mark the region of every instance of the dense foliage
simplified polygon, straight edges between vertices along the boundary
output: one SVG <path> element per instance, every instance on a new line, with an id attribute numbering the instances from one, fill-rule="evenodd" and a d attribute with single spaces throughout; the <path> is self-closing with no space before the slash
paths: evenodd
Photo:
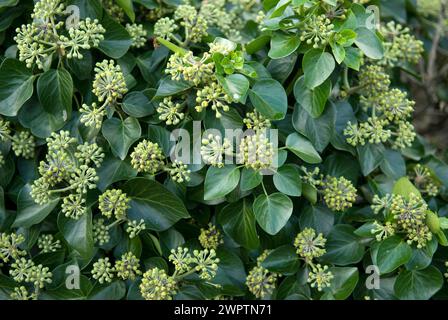
<path id="1" fill-rule="evenodd" d="M 447 95 L 444 58 L 447 49 L 448 5 L 445 0 L 350 1 L 346 0 L 66 0 L 0 0 L 0 299 L 424 299 L 447 297 L 448 166 L 443 154 L 417 133 L 412 122 L 416 103 L 410 93 L 416 85 L 425 89 L 431 101 L 443 101 Z"/>

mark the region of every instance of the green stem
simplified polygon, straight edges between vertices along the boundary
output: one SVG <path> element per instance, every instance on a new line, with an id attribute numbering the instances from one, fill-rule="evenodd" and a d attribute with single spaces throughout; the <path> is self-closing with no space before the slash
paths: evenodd
<path id="1" fill-rule="evenodd" d="M 268 194 L 265 187 L 263 180 L 262 179 L 261 184 L 265 195 L 268 196 Z"/>

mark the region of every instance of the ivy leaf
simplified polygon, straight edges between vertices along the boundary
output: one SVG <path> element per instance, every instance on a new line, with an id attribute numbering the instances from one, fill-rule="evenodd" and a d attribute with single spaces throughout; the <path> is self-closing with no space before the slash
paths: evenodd
<path id="1" fill-rule="evenodd" d="M 288 56 L 294 52 L 298 49 L 301 43 L 300 36 L 297 34 L 288 34 L 281 32 L 277 32 L 272 35 L 270 49 L 268 53 L 268 56 L 273 59 L 279 59 Z"/>
<path id="2" fill-rule="evenodd" d="M 304 85 L 310 89 L 313 89 L 319 86 L 325 82 L 331 75 L 335 68 L 335 61 L 333 57 L 330 53 L 326 52 L 322 52 L 322 50 L 315 49 L 311 49 L 305 53 L 302 63 L 302 65 L 304 72 Z"/>
<path id="3" fill-rule="evenodd" d="M 274 175 L 273 178 L 274 185 L 276 186 L 277 190 L 287 195 L 297 197 L 301 196 L 302 188 L 302 183 L 300 178 L 300 174 L 298 168 L 292 165 L 284 165 L 277 170 Z"/>
<path id="4" fill-rule="evenodd" d="M 12 227 L 23 227 L 27 228 L 39 223 L 43 221 L 53 210 L 59 202 L 59 198 L 51 199 L 47 204 L 41 205 L 37 204 L 31 196 L 30 194 L 31 190 L 31 186 L 27 183 L 20 191 L 18 196 L 17 203 L 17 215 Z"/>
<path id="5" fill-rule="evenodd" d="M 263 177 L 259 172 L 252 169 L 244 168 L 243 169 L 241 175 L 241 180 L 240 187 L 241 191 L 248 191 L 253 189 L 259 185 L 260 185 L 261 181 L 262 181 Z"/>
<path id="6" fill-rule="evenodd" d="M 249 95 L 250 99 L 256 110 L 260 112 L 264 116 L 272 120 L 282 120 L 285 116 L 287 112 L 288 105 L 286 92 L 283 87 L 278 81 L 271 79 L 263 79 L 256 82 L 254 86 L 249 91 Z"/>
<path id="7" fill-rule="evenodd" d="M 92 214 L 89 209 L 88 212 L 83 215 L 77 220 L 72 219 L 65 216 L 63 212 L 60 212 L 58 217 L 57 224 L 59 229 L 68 245 L 73 249 L 80 254 L 82 258 L 86 259 L 91 257 L 93 253 L 94 245 L 93 241 L 92 222 Z"/>
<path id="8" fill-rule="evenodd" d="M 123 161 L 112 156 L 105 158 L 101 166 L 97 169 L 97 173 L 99 178 L 97 185 L 98 189 L 104 192 L 110 184 L 120 181 L 129 179 L 133 178 L 137 175 L 137 171 L 132 167 L 128 160 Z"/>
<path id="9" fill-rule="evenodd" d="M 126 29 L 119 23 L 107 15 L 105 15 L 101 23 L 104 28 L 105 28 L 106 32 L 104 35 L 104 40 L 100 42 L 99 46 L 98 48 L 105 54 L 110 57 L 114 59 L 118 59 L 122 57 L 126 54 L 130 47 L 132 43 L 130 36 Z"/>
<path id="10" fill-rule="evenodd" d="M 299 261 L 298 256 L 294 247 L 290 245 L 285 245 L 272 250 L 266 258 L 261 265 L 265 268 L 272 272 L 280 273 L 284 275 L 292 274 L 296 273 L 299 266 Z"/>
<path id="11" fill-rule="evenodd" d="M 355 263 L 357 263 L 363 258 L 364 252 L 364 246 L 360 244 L 360 239 L 354 233 L 355 229 L 350 225 L 336 225 L 330 233 L 328 237 L 326 246 L 327 252 L 322 258 L 323 260 L 328 261 L 334 264 L 344 266 Z"/>
<path id="12" fill-rule="evenodd" d="M 355 288 L 359 280 L 359 270 L 355 267 L 333 267 L 328 270 L 333 274 L 334 277 L 331 282 L 331 285 L 326 291 L 331 293 L 336 300 L 342 300 L 346 299 L 351 295 Z"/>
<path id="13" fill-rule="evenodd" d="M 72 78 L 69 72 L 64 69 L 50 69 L 40 76 L 37 82 L 37 91 L 41 105 L 46 112 L 55 115 L 66 120 L 70 115 L 72 107 L 72 99 L 74 87 Z"/>
<path id="14" fill-rule="evenodd" d="M 34 77 L 31 70 L 27 68 L 25 64 L 15 59 L 5 59 L 0 67 L 0 114 L 6 116 L 15 116 L 24 103 L 33 95 L 33 87 Z"/>
<path id="15" fill-rule="evenodd" d="M 384 48 L 382 43 L 379 37 L 372 31 L 364 27 L 356 29 L 357 37 L 355 41 L 356 46 L 362 50 L 367 57 L 377 60 L 382 58 L 384 55 Z"/>
<path id="16" fill-rule="evenodd" d="M 135 19 L 135 14 L 132 2 L 132 0 L 116 0 L 116 3 L 121 7 L 133 23 Z"/>
<path id="17" fill-rule="evenodd" d="M 318 118 L 312 118 L 308 112 L 299 104 L 294 107 L 294 109 L 292 122 L 295 129 L 301 134 L 308 138 L 318 152 L 322 152 L 330 142 L 334 131 L 336 119 L 335 108 L 331 103 Z"/>
<path id="18" fill-rule="evenodd" d="M 122 107 L 125 112 L 129 115 L 133 117 L 138 118 L 145 117 L 154 113 L 154 104 L 150 100 L 145 94 L 146 91 L 135 91 L 127 94 L 124 99 Z"/>
<path id="19" fill-rule="evenodd" d="M 267 234 L 273 235 L 277 234 L 287 223 L 293 211 L 293 203 L 289 197 L 281 193 L 276 193 L 268 195 L 262 194 L 257 197 L 253 204 L 253 208 L 257 222 Z"/>
<path id="20" fill-rule="evenodd" d="M 206 176 L 204 186 L 204 200 L 208 201 L 215 200 L 223 198 L 237 187 L 240 177 L 240 172 L 238 168 L 234 165 L 226 165 L 222 168 L 214 167 L 209 167 Z"/>
<path id="21" fill-rule="evenodd" d="M 190 218 L 190 216 L 183 203 L 180 199 L 158 182 L 144 178 L 134 178 L 125 183 L 122 189 L 127 195 L 131 199 L 128 211 L 128 215 L 130 219 L 137 220 L 144 219 L 147 229 L 157 231 L 163 231 L 168 229 L 177 222 L 182 219 Z"/>
<path id="22" fill-rule="evenodd" d="M 380 274 L 386 274 L 391 272 L 409 261 L 412 255 L 412 250 L 410 246 L 404 240 L 397 236 L 392 236 L 381 242 L 377 250 L 372 251 L 372 256 L 375 252 L 375 254 L 372 258 L 373 262 L 377 265 L 380 271 Z"/>
<path id="23" fill-rule="evenodd" d="M 401 300 L 428 300 L 442 288 L 444 281 L 442 273 L 434 266 L 431 266 L 423 270 L 415 270 L 411 271 L 405 270 L 400 273 L 397 278 L 394 287 L 396 296 Z"/>
<path id="24" fill-rule="evenodd" d="M 330 80 L 326 80 L 323 84 L 313 89 L 310 89 L 305 86 L 305 81 L 303 76 L 296 81 L 294 88 L 294 95 L 298 103 L 314 118 L 318 118 L 323 112 L 328 99 L 331 93 L 332 85 Z"/>
<path id="25" fill-rule="evenodd" d="M 316 164 L 321 162 L 322 160 L 320 156 L 314 147 L 311 142 L 301 135 L 297 133 L 291 133 L 286 140 L 286 147 L 292 152 L 304 161 L 311 164 Z"/>
<path id="26" fill-rule="evenodd" d="M 104 121 L 102 128 L 102 133 L 108 142 L 111 147 L 112 152 L 122 160 L 124 160 L 128 153 L 130 146 L 141 137 L 141 128 L 139 122 L 135 118 L 129 117 L 123 120 L 116 118 L 111 118 Z"/>
<path id="27" fill-rule="evenodd" d="M 232 74 L 225 77 L 219 76 L 218 78 L 219 82 L 223 87 L 226 92 L 232 99 L 241 103 L 246 103 L 247 93 L 249 89 L 249 80 L 244 76 L 240 74 Z"/>
<path id="28" fill-rule="evenodd" d="M 252 209 L 252 205 L 249 204 L 247 198 L 233 203 L 229 204 L 222 209 L 219 214 L 218 217 L 219 224 L 222 225 L 224 232 L 237 243 L 250 250 L 255 249 L 260 245 L 259 238 L 256 228 L 255 216 Z"/>
<path id="29" fill-rule="evenodd" d="M 175 81 L 168 77 L 162 79 L 160 83 L 154 98 L 159 98 L 163 97 L 172 96 L 185 91 L 191 88 L 192 84 L 188 82 L 183 80 L 179 81 Z"/>

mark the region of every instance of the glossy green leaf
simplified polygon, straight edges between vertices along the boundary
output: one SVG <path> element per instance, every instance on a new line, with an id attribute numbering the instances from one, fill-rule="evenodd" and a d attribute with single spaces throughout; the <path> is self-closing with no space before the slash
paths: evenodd
<path id="1" fill-rule="evenodd" d="M 218 221 L 222 226 L 225 233 L 237 243 L 247 249 L 256 249 L 259 245 L 259 237 L 256 228 L 256 222 L 251 203 L 248 200 L 244 199 L 237 202 L 229 204 L 222 209 L 218 216 Z"/>
<path id="2" fill-rule="evenodd" d="M 316 164 L 321 162 L 322 160 L 320 156 L 309 140 L 297 133 L 291 133 L 287 138 L 286 143 L 286 147 L 292 152 L 304 161 L 311 164 Z"/>
<path id="3" fill-rule="evenodd" d="M 31 186 L 28 184 L 21 189 L 18 198 L 17 215 L 12 227 L 30 227 L 43 221 L 53 210 L 59 202 L 59 198 L 52 199 L 47 203 L 43 205 L 36 204 L 30 194 L 31 190 Z"/>
<path id="4" fill-rule="evenodd" d="M 141 136 L 141 128 L 139 122 L 135 118 L 129 117 L 123 121 L 117 118 L 113 118 L 105 120 L 102 127 L 102 133 L 109 143 L 110 146 L 113 153 L 121 159 L 123 160 L 125 159 L 132 144 L 138 140 Z"/>
<path id="5" fill-rule="evenodd" d="M 30 69 L 27 68 L 25 64 L 17 60 L 11 59 L 5 59 L 0 66 L 0 114 L 6 116 L 15 116 L 24 103 L 33 95 L 33 87 L 34 77 Z"/>
<path id="6" fill-rule="evenodd" d="M 135 178 L 128 181 L 123 185 L 122 189 L 127 195 L 131 199 L 128 211 L 128 216 L 132 219 L 137 220 L 144 219 L 147 229 L 158 231 L 165 231 L 181 219 L 189 218 L 190 216 L 181 200 L 158 182 L 144 178 Z"/>
<path id="7" fill-rule="evenodd" d="M 240 170 L 234 165 L 226 165 L 221 168 L 213 167 L 209 167 L 206 176 L 204 186 L 204 200 L 215 200 L 223 198 L 233 190 L 235 189 L 238 184 L 240 177 Z"/>
<path id="8" fill-rule="evenodd" d="M 256 82 L 254 86 L 249 91 L 249 95 L 250 99 L 256 110 L 269 119 L 274 120 L 280 120 L 284 118 L 286 114 L 288 105 L 287 98 L 285 91 L 281 84 L 275 80 L 271 79 L 264 79 Z"/>
<path id="9" fill-rule="evenodd" d="M 273 177 L 273 181 L 278 191 L 290 196 L 299 197 L 302 191 L 302 184 L 300 176 L 299 169 L 292 165 L 284 165 L 278 169 L 275 173 Z"/>
<path id="10" fill-rule="evenodd" d="M 262 194 L 257 197 L 253 204 L 253 210 L 258 223 L 264 231 L 271 235 L 277 234 L 287 223 L 293 211 L 293 203 L 289 197 L 281 193 L 276 193 L 268 195 Z"/>
<path id="11" fill-rule="evenodd" d="M 335 61 L 333 57 L 330 53 L 326 52 L 316 49 L 312 49 L 305 53 L 303 58 L 302 65 L 304 72 L 304 85 L 310 89 L 313 89 L 319 86 L 325 82 L 330 76 L 333 72 L 335 68 Z"/>

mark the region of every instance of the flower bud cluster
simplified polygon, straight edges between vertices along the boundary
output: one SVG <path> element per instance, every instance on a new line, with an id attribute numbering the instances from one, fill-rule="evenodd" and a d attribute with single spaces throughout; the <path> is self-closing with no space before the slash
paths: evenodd
<path id="1" fill-rule="evenodd" d="M 274 153 L 273 145 L 265 135 L 265 133 L 255 132 L 255 134 L 246 136 L 240 141 L 238 158 L 239 162 L 243 164 L 246 168 L 250 168 L 256 171 L 267 169 L 272 166 L 273 161 Z"/>
<path id="2" fill-rule="evenodd" d="M 131 166 L 139 172 L 150 173 L 148 174 L 154 175 L 164 167 L 164 163 L 165 157 L 161 148 L 157 143 L 154 143 L 145 139 L 136 146 L 131 154 Z"/>
<path id="3" fill-rule="evenodd" d="M 320 257 L 326 253 L 325 246 L 326 240 L 321 233 L 317 235 L 315 230 L 311 228 L 306 228 L 297 235 L 294 241 L 294 246 L 296 247 L 296 251 L 299 256 L 304 259 L 307 263 L 312 262 L 313 259 Z"/>
<path id="4" fill-rule="evenodd" d="M 116 220 L 122 220 L 126 219 L 126 212 L 129 207 L 128 203 L 129 203 L 130 199 L 121 190 L 117 189 L 111 189 L 103 193 L 99 198 L 99 209 L 102 215 L 110 219 L 113 215 Z"/>
<path id="5" fill-rule="evenodd" d="M 62 211 L 66 216 L 74 219 L 78 219 L 86 212 L 85 197 L 88 190 L 95 188 L 98 177 L 96 171 L 96 167 L 100 166 L 104 157 L 102 150 L 96 143 L 86 143 L 79 145 L 76 139 L 71 137 L 68 131 L 61 131 L 58 133 L 52 133 L 50 137 L 46 139 L 48 150 L 45 161 L 41 161 L 39 167 L 39 172 L 41 177 L 34 181 L 31 188 L 31 195 L 35 202 L 42 205 L 47 203 L 58 194 L 70 194 L 63 196 Z"/>
<path id="6" fill-rule="evenodd" d="M 352 207 L 353 204 L 356 200 L 357 194 L 357 190 L 349 180 L 344 177 L 338 177 L 327 176 L 322 184 L 323 192 L 323 197 L 326 204 L 331 210 L 340 212 Z"/>
<path id="7" fill-rule="evenodd" d="M 189 249 L 180 247 L 176 250 L 172 249 L 170 254 L 169 259 L 175 267 L 176 272 L 175 274 L 179 276 L 180 275 L 194 272 L 198 274 L 199 278 L 203 280 L 210 280 L 214 278 L 216 274 L 218 268 L 219 258 L 216 257 L 216 253 L 214 249 L 193 250 L 191 254 Z"/>
<path id="8" fill-rule="evenodd" d="M 125 252 L 120 258 L 115 261 L 114 266 L 108 257 L 98 259 L 94 264 L 91 272 L 94 279 L 97 279 L 100 284 L 112 282 L 115 276 L 124 280 L 135 280 L 137 276 L 143 274 L 140 270 L 140 260 L 131 252 Z"/>
<path id="9" fill-rule="evenodd" d="M 394 22 L 395 21 L 391 21 L 381 27 L 381 32 L 385 38 L 384 46 L 385 50 L 384 58 L 378 63 L 388 66 L 395 66 L 401 63 L 406 62 L 414 64 L 418 63 L 421 58 L 424 51 L 423 42 L 417 39 L 412 35 L 410 33 L 410 29 Z"/>
<path id="10" fill-rule="evenodd" d="M 107 244 L 110 240 L 110 235 L 108 226 L 104 223 L 106 223 L 105 219 L 101 218 L 97 218 L 93 222 L 92 230 L 94 243 L 96 243 L 100 246 Z"/>
<path id="11" fill-rule="evenodd" d="M 222 115 L 220 110 L 226 112 L 230 110 L 230 106 L 229 105 L 233 102 L 233 98 L 227 94 L 222 86 L 217 82 L 214 81 L 209 84 L 198 90 L 196 94 L 196 106 L 195 108 L 198 113 L 207 108 L 211 105 L 211 109 L 215 112 L 216 118 L 220 118 Z"/>
<path id="12" fill-rule="evenodd" d="M 440 183 L 435 177 L 431 171 L 427 166 L 420 164 L 416 164 L 413 168 L 409 175 L 414 184 L 419 190 L 421 192 L 429 196 L 434 197 L 438 195 L 440 191 Z"/>
<path id="13" fill-rule="evenodd" d="M 246 279 L 246 285 L 251 293 L 258 299 L 263 299 L 269 297 L 273 292 L 275 288 L 278 276 L 276 273 L 271 272 L 265 268 L 261 265 L 262 263 L 268 255 L 270 251 L 264 251 L 257 260 L 257 263 L 255 267 L 251 269 Z"/>
<path id="14" fill-rule="evenodd" d="M 63 16 L 65 7 L 60 0 L 40 0 L 35 3 L 32 16 L 33 22 L 22 26 L 16 29 L 16 35 L 13 39 L 16 41 L 19 52 L 19 57 L 20 61 L 25 61 L 28 68 L 32 68 L 35 63 L 39 69 L 44 69 L 45 66 L 50 64 L 53 54 L 57 53 L 61 56 L 65 56 L 69 59 L 74 58 L 82 59 L 83 55 L 80 50 L 87 50 L 93 47 L 97 47 L 104 38 L 105 30 L 98 21 L 87 18 L 81 21 L 75 26 L 71 26 L 66 34 L 61 34 L 61 30 L 64 25 L 64 21 L 57 21 L 59 16 Z"/>
<path id="15" fill-rule="evenodd" d="M 214 72 L 214 64 L 211 60 L 210 54 L 206 53 L 201 58 L 195 57 L 191 51 L 186 52 L 188 53 L 183 54 L 175 53 L 170 56 L 165 72 L 171 76 L 172 80 L 178 81 L 183 80 L 192 82 L 193 84 L 197 86 L 201 84 L 210 82 L 213 78 Z"/>
<path id="16" fill-rule="evenodd" d="M 61 244 L 60 240 L 55 240 L 52 234 L 45 234 L 39 236 L 37 245 L 41 252 L 42 253 L 56 252 L 57 250 L 61 248 Z"/>
<path id="17" fill-rule="evenodd" d="M 258 111 L 254 110 L 255 111 L 246 113 L 246 117 L 243 120 L 243 122 L 247 128 L 247 129 L 251 129 L 257 132 L 267 129 L 271 128 L 271 121 L 259 113 Z"/>
<path id="18" fill-rule="evenodd" d="M 334 25 L 328 17 L 324 14 L 320 15 L 310 14 L 308 18 L 303 23 L 300 40 L 307 43 L 309 45 L 313 45 L 313 48 L 317 49 L 318 48 L 325 47 L 334 33 Z"/>
<path id="19" fill-rule="evenodd" d="M 210 223 L 207 229 L 201 228 L 200 236 L 199 237 L 199 241 L 202 247 L 206 249 L 212 249 L 216 250 L 220 244 L 224 243 L 221 233 L 216 227 L 216 226 Z"/>
<path id="20" fill-rule="evenodd" d="M 184 162 L 177 160 L 176 160 L 169 165 L 170 166 L 166 166 L 164 170 L 167 172 L 173 181 L 180 184 L 186 182 L 190 181 L 190 178 L 191 170 L 188 169 L 188 165 L 182 163 Z"/>
<path id="21" fill-rule="evenodd" d="M 383 212 L 385 219 L 385 225 L 377 221 L 375 229 L 371 232 L 377 235 L 377 239 L 384 239 L 393 234 L 398 233 L 404 233 L 407 240 L 408 244 L 416 243 L 418 249 L 426 246 L 427 242 L 432 239 L 432 233 L 426 223 L 426 219 L 428 207 L 424 200 L 419 196 L 411 192 L 407 198 L 400 195 L 387 195 L 382 198 L 374 196 L 372 208 L 375 212 Z"/>
<path id="22" fill-rule="evenodd" d="M 146 229 L 146 226 L 143 219 L 139 220 L 141 221 L 133 220 L 128 221 L 126 229 L 126 231 L 131 239 L 135 237 L 142 231 Z"/>
<path id="23" fill-rule="evenodd" d="M 126 24 L 126 29 L 130 35 L 132 40 L 132 47 L 139 48 L 143 47 L 146 43 L 147 39 L 147 32 L 144 28 L 142 24 L 137 24 L 133 23 L 135 24 Z"/>
<path id="24" fill-rule="evenodd" d="M 415 138 L 416 134 L 413 126 L 407 119 L 413 114 L 415 102 L 407 99 L 406 94 L 402 91 L 398 89 L 390 88 L 390 79 L 383 67 L 375 65 L 368 65 L 360 74 L 359 78 L 362 91 L 360 102 L 365 112 L 370 113 L 366 120 L 358 124 L 349 121 L 344 131 L 348 143 L 355 147 L 360 145 L 371 144 L 390 143 L 393 149 L 402 149 L 411 145 Z"/>
<path id="25" fill-rule="evenodd" d="M 233 151 L 230 142 L 227 138 L 222 139 L 219 135 L 214 136 L 210 133 L 206 138 L 202 139 L 201 153 L 202 159 L 205 163 L 216 167 L 220 167 L 220 168 L 224 166 L 224 156 L 232 154 Z"/>
<path id="26" fill-rule="evenodd" d="M 26 240 L 22 234 L 17 234 L 13 233 L 9 234 L 4 233 L 0 233 L 0 260 L 6 263 L 8 263 L 10 259 L 16 260 L 20 257 L 26 255 L 26 252 L 20 249 L 19 246 Z"/>
<path id="27" fill-rule="evenodd" d="M 159 104 L 157 111 L 159 115 L 159 120 L 165 121 L 166 125 L 176 125 L 180 123 L 184 119 L 185 115 L 182 111 L 183 107 L 183 104 L 177 102 L 173 102 L 171 97 L 165 97 Z"/>

